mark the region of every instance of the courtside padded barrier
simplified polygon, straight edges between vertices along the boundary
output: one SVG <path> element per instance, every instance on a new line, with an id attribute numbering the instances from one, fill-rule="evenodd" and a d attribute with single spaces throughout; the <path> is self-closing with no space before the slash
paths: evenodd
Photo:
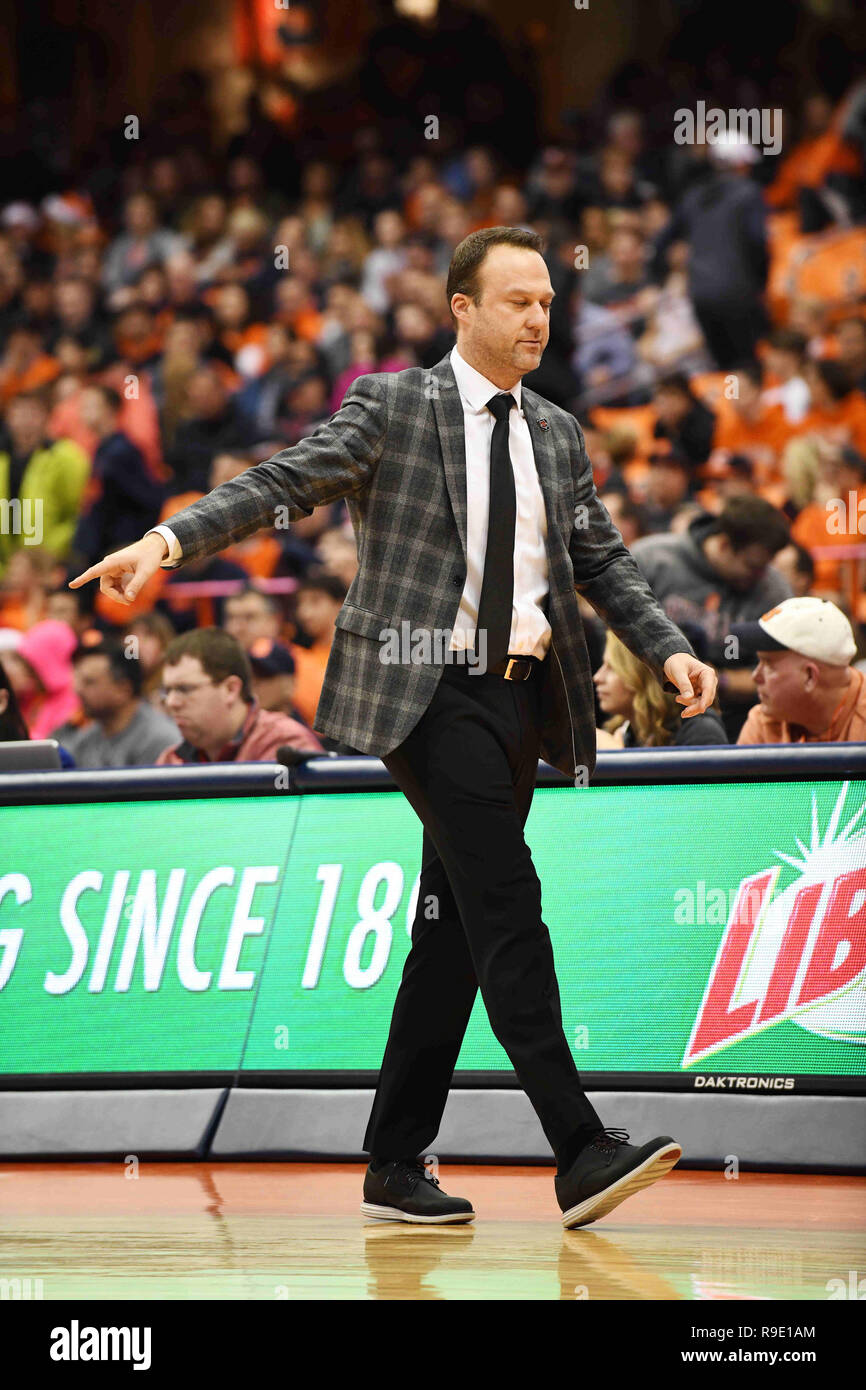
<path id="1" fill-rule="evenodd" d="M 100 770 L 29 772 L 0 775 L 0 806 L 233 796 L 277 796 L 360 790 L 397 790 L 381 759 L 360 755 L 342 757 L 313 755 L 290 768 L 277 763 L 251 763 Z M 591 786 L 860 779 L 866 775 L 866 743 L 726 746 L 608 750 L 599 752 Z M 536 786 L 571 786 L 568 777 L 539 760 Z"/>

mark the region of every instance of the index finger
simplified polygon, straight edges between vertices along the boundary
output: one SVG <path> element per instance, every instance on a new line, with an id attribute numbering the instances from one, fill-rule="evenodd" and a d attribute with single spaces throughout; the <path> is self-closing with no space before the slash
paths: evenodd
<path id="1" fill-rule="evenodd" d="M 72 588 L 76 588 L 93 579 L 99 577 L 113 567 L 107 559 L 99 562 L 89 568 L 81 574 L 68 582 L 68 587 Z"/>

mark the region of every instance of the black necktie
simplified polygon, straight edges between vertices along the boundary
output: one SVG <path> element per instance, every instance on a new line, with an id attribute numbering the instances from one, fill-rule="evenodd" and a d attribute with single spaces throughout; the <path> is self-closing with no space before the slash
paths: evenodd
<path id="1" fill-rule="evenodd" d="M 487 407 L 495 417 L 490 456 L 490 477 L 488 529 L 483 578 L 476 628 L 475 654 L 479 657 L 478 631 L 486 631 L 486 665 L 488 669 L 508 655 L 512 616 L 514 545 L 516 516 L 516 497 L 509 445 L 510 411 L 516 402 L 512 393 L 499 393 L 487 402 Z"/>

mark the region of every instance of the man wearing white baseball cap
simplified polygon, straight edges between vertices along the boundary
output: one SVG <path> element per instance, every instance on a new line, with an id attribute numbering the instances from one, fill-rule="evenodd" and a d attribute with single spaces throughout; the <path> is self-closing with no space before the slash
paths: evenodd
<path id="1" fill-rule="evenodd" d="M 808 596 L 790 598 L 764 613 L 758 621 L 734 625 L 731 634 L 739 639 L 743 655 L 756 653 L 758 663 L 753 673 L 760 701 L 751 709 L 738 738 L 738 744 L 767 744 L 805 742 L 866 741 L 866 673 L 851 666 L 857 650 L 851 624 L 843 612 L 829 600 Z"/>

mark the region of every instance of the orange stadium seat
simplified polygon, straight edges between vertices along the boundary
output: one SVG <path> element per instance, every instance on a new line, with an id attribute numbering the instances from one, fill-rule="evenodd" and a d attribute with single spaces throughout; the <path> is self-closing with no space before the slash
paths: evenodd
<path id="1" fill-rule="evenodd" d="M 633 461 L 646 461 L 657 446 L 653 433 L 657 418 L 654 406 L 646 405 L 634 407 L 593 407 L 591 411 L 592 424 L 596 429 L 632 434 L 635 441 Z"/>
<path id="2" fill-rule="evenodd" d="M 767 289 L 768 303 L 771 315 L 776 322 L 787 322 L 792 300 L 800 297 L 823 301 L 830 323 L 851 315 L 866 316 L 866 227 L 836 228 L 824 232 L 780 241 L 778 248 L 771 243 L 771 260 Z"/>
<path id="3" fill-rule="evenodd" d="M 828 315 L 831 322 L 853 313 L 866 317 L 866 227 L 854 227 L 823 232 L 816 237 L 811 251 L 800 264 L 795 277 L 797 294 L 824 300 L 828 306 Z"/>

